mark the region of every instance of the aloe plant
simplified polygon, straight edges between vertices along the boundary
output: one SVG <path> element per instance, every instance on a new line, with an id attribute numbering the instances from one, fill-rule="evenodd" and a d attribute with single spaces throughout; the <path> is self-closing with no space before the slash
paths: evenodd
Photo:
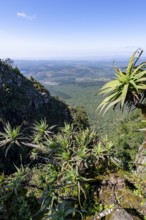
<path id="1" fill-rule="evenodd" d="M 116 78 L 113 80 L 105 84 L 100 90 L 99 94 L 104 94 L 106 97 L 98 107 L 97 109 L 101 109 L 100 111 L 106 112 L 110 107 L 114 107 L 115 108 L 117 104 L 120 104 L 121 109 L 123 110 L 125 104 L 127 104 L 130 109 L 132 106 L 141 107 L 141 102 L 144 97 L 145 99 L 145 94 L 146 86 L 145 81 L 146 83 L 146 62 L 143 62 L 139 64 L 137 64 L 143 52 L 143 51 L 139 49 L 134 52 L 131 57 L 128 65 L 127 68 L 121 69 L 114 67 L 112 68 L 114 69 Z M 137 53 L 138 57 L 136 58 Z"/>
<path id="2" fill-rule="evenodd" d="M 115 67 L 114 66 L 115 74 L 116 78 L 113 80 L 105 84 L 100 90 L 99 94 L 103 94 L 107 97 L 101 102 L 97 109 L 100 109 L 100 112 L 103 112 L 103 114 L 111 107 L 115 108 L 119 103 L 121 109 L 123 110 L 126 103 L 130 110 L 133 107 L 141 109 L 142 114 L 146 119 L 146 62 L 139 63 L 143 50 L 138 49 L 133 53 L 131 57 L 128 65 L 127 68 L 123 69 L 119 69 Z M 146 159 L 145 152 L 145 140 L 142 145 L 139 149 L 135 162 L 137 169 L 138 172 L 142 170 L 145 172 L 145 163 Z M 144 129 L 140 129 L 140 131 L 146 131 L 145 127 Z M 145 137 L 146 139 L 146 135 L 145 133 Z"/>
<path id="3" fill-rule="evenodd" d="M 81 212 L 80 212 L 76 209 L 74 207 L 70 207 L 70 204 L 66 203 L 68 202 L 64 202 L 60 204 L 58 204 L 58 205 L 53 211 L 53 215 L 52 213 L 49 217 L 50 220 L 66 220 L 68 216 L 70 216 L 76 213 L 76 212 L 80 214 L 82 216 Z"/>
<path id="4" fill-rule="evenodd" d="M 13 128 L 8 121 L 4 127 L 4 132 L 0 132 L 0 147 L 2 147 L 2 146 L 6 148 L 5 152 L 5 156 L 7 156 L 7 154 L 11 147 L 15 146 L 13 145 L 20 147 L 23 145 L 22 142 L 23 141 L 27 138 L 25 136 L 24 138 L 23 130 L 22 132 L 21 126 L 17 126 Z"/>
<path id="5" fill-rule="evenodd" d="M 43 119 L 37 122 L 37 120 L 33 125 L 32 130 L 33 128 L 33 139 L 34 143 L 39 143 L 43 140 L 45 139 L 43 138 L 47 138 L 52 134 L 53 134 L 52 130 L 55 126 L 56 125 L 49 127 L 49 125 L 47 123 L 46 119 Z"/>

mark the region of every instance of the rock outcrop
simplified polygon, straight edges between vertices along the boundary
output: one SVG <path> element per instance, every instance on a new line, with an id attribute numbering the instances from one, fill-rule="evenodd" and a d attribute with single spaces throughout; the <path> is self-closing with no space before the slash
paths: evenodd
<path id="1" fill-rule="evenodd" d="M 96 220 L 100 219 L 105 218 L 105 220 L 138 220 L 143 219 L 143 216 L 146 216 L 146 201 L 145 197 L 146 183 L 136 175 L 132 174 L 129 174 L 121 170 L 117 171 L 119 172 L 108 174 L 110 175 L 104 176 L 98 176 L 98 180 L 102 180 L 98 189 L 97 195 L 98 201 L 102 202 L 104 209 L 100 212 L 96 213 L 95 215 L 91 217 L 87 217 L 86 220 Z M 134 191 L 133 193 L 133 189 L 135 189 Z"/>
<path id="2" fill-rule="evenodd" d="M 71 114 L 67 105 L 55 98 L 50 95 L 49 91 L 45 88 L 38 82 L 32 78 L 30 80 L 23 76 L 16 67 L 14 68 L 8 64 L 4 61 L 0 61 L 0 107 L 0 121 L 9 121 L 13 125 L 21 124 L 22 122 L 29 123 L 35 120 L 38 120 L 45 117 L 50 125 L 55 124 L 62 126 L 65 120 L 67 122 L 72 122 Z"/>
<path id="3" fill-rule="evenodd" d="M 128 213 L 123 209 L 117 209 L 110 215 L 111 216 L 105 219 L 107 220 L 134 220 L 134 218 Z"/>
<path id="4" fill-rule="evenodd" d="M 139 148 L 136 158 L 135 162 L 137 174 L 142 177 L 142 178 L 146 180 L 146 137 L 142 144 Z"/>

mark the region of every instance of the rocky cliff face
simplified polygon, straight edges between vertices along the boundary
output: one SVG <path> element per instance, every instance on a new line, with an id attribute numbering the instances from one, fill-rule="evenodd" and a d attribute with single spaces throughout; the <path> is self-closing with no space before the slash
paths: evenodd
<path id="1" fill-rule="evenodd" d="M 13 125 L 19 124 L 23 122 L 28 123 L 32 122 L 34 120 L 38 120 L 43 117 L 46 118 L 50 125 L 55 124 L 59 125 L 63 125 L 65 120 L 67 122 L 72 122 L 72 117 L 67 105 L 55 98 L 51 96 L 48 90 L 43 87 L 40 83 L 36 81 L 32 78 L 30 80 L 25 77 L 21 74 L 17 68 L 13 68 L 12 66 L 8 64 L 4 61 L 0 61 L 0 119 L 2 121 L 9 121 Z"/>
<path id="2" fill-rule="evenodd" d="M 48 90 L 41 84 L 31 77 L 31 79 L 28 79 L 21 74 L 17 67 L 13 67 L 9 62 L 0 60 L 0 131 L 3 130 L 4 125 L 8 122 L 10 123 L 12 127 L 23 124 L 23 127 L 30 128 L 34 121 L 38 121 L 42 119 L 46 119 L 46 121 L 49 126 L 56 125 L 56 128 L 64 126 L 64 123 L 74 123 L 74 126 L 84 128 L 88 125 L 88 119 L 86 113 L 83 109 L 77 108 L 72 108 L 68 106 L 57 98 L 51 96 Z M 27 162 L 27 157 L 29 149 L 25 147 L 24 149 L 18 148 L 12 149 L 9 151 L 9 155 L 5 158 L 5 148 L 0 147 L 0 172 L 10 173 L 14 171 L 14 164 L 18 167 L 21 163 L 20 157 L 23 158 L 23 163 L 26 164 Z"/>

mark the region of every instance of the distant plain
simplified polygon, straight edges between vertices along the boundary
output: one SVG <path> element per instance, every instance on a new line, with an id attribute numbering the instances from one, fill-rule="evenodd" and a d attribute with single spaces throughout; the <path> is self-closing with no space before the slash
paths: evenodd
<path id="1" fill-rule="evenodd" d="M 112 60 L 101 60 L 87 61 L 81 60 L 73 61 L 43 60 L 16 60 L 15 64 L 26 77 L 33 76 L 37 80 L 43 84 L 50 92 L 52 96 L 57 96 L 66 103 L 73 106 L 82 106 L 86 109 L 90 124 L 94 128 L 100 132 L 105 134 L 110 133 L 114 126 L 118 122 L 122 120 L 125 116 L 128 117 L 128 113 L 126 110 L 123 114 L 119 114 L 119 110 L 113 111 L 112 109 L 107 113 L 104 116 L 98 112 L 96 110 L 98 106 L 102 99 L 102 97 L 98 95 L 99 90 L 103 84 L 114 78 L 114 71 L 112 67 L 114 65 L 121 68 L 122 67 L 124 68 L 127 64 L 127 60 L 117 60 L 116 62 Z"/>

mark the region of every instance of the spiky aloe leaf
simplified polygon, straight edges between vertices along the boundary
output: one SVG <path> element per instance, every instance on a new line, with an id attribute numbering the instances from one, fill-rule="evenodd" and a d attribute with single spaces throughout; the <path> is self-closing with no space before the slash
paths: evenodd
<path id="1" fill-rule="evenodd" d="M 105 98 L 102 103 L 98 106 L 97 110 L 101 108 L 100 113 L 104 108 L 104 107 L 112 101 L 116 99 L 115 98 L 118 94 L 119 93 L 115 93 Z"/>
<path id="2" fill-rule="evenodd" d="M 119 81 L 123 81 L 121 82 L 125 81 L 125 80 L 127 77 L 126 73 L 122 72 L 119 68 L 119 74 L 120 78 L 119 76 Z"/>
<path id="3" fill-rule="evenodd" d="M 141 77 L 146 76 L 146 70 L 143 71 L 135 75 L 135 79 L 140 79 Z"/>
<path id="4" fill-rule="evenodd" d="M 137 49 L 132 55 L 130 59 L 129 63 L 126 70 L 126 74 L 130 75 L 128 74 L 130 74 L 133 67 L 134 63 L 135 56 L 138 51 Z"/>
<path id="5" fill-rule="evenodd" d="M 137 82 L 141 82 L 146 81 L 146 77 L 145 77 L 138 79 Z"/>
<path id="6" fill-rule="evenodd" d="M 115 88 L 119 87 L 121 84 L 118 80 L 112 80 L 112 81 L 107 83 L 101 88 L 99 93 L 97 94 L 104 94 L 112 92 Z"/>
<path id="7" fill-rule="evenodd" d="M 116 92 L 109 96 L 104 99 L 102 103 L 98 106 L 97 111 L 100 107 L 101 108 L 100 112 L 102 112 L 104 110 L 103 116 L 107 110 L 111 107 L 113 106 L 113 107 L 121 101 L 121 92 L 120 94 L 117 90 Z"/>
<path id="8" fill-rule="evenodd" d="M 136 67 L 132 73 L 132 76 L 138 73 L 139 73 L 140 70 L 146 67 L 146 62 L 142 62 L 141 64 Z"/>
<path id="9" fill-rule="evenodd" d="M 141 90 L 146 90 L 146 85 L 145 84 L 141 84 L 136 87 Z"/>
<path id="10" fill-rule="evenodd" d="M 104 85 L 101 89 L 102 90 L 107 88 L 111 88 L 116 87 L 120 85 L 120 82 L 117 80 L 113 80 L 109 82 Z"/>
<path id="11" fill-rule="evenodd" d="M 135 84 L 134 80 L 130 80 L 130 85 L 131 83 L 137 92 L 138 92 L 138 89 L 136 83 Z"/>
<path id="12" fill-rule="evenodd" d="M 111 67 L 114 69 L 116 77 L 117 76 L 119 75 L 119 69 L 117 67 L 113 66 Z"/>
<path id="13" fill-rule="evenodd" d="M 121 107 L 123 108 L 126 98 L 128 90 L 128 86 L 130 85 L 127 84 L 125 85 L 124 85 L 121 97 Z"/>
<path id="14" fill-rule="evenodd" d="M 111 102 L 105 109 L 103 113 L 103 116 L 105 114 L 107 110 L 113 106 L 114 106 L 121 101 L 121 97 L 118 98 L 120 99 L 116 99 L 116 100 Z"/>

